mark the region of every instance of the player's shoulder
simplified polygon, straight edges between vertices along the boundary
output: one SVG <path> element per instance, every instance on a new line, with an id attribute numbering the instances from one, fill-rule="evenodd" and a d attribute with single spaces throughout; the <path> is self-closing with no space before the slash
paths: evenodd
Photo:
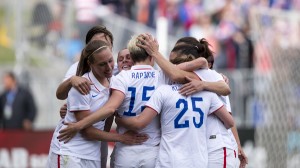
<path id="1" fill-rule="evenodd" d="M 201 79 L 205 81 L 217 81 L 223 79 L 221 75 L 217 72 L 215 70 L 207 69 L 198 69 L 200 70 L 196 70 L 195 72 L 200 78 Z"/>
<path id="2" fill-rule="evenodd" d="M 161 92 L 165 93 L 178 92 L 179 88 L 180 90 L 181 85 L 179 84 L 170 84 L 172 85 L 165 84 L 161 84 L 163 85 L 159 85 L 157 89 L 158 90 Z"/>
<path id="3" fill-rule="evenodd" d="M 202 75 L 202 73 L 216 75 L 220 74 L 216 71 L 211 69 L 199 69 L 194 72 L 196 73 L 201 73 Z"/>
<path id="4" fill-rule="evenodd" d="M 217 94 L 213 92 L 207 91 L 203 91 L 196 93 L 196 94 L 207 97 L 217 97 Z"/>
<path id="5" fill-rule="evenodd" d="M 131 71 L 132 70 L 124 70 L 120 71 L 117 75 L 115 75 L 111 78 L 120 78 L 118 79 L 123 78 L 129 77 L 128 76 Z"/>
<path id="6" fill-rule="evenodd" d="M 158 90 L 170 89 L 171 87 L 171 85 L 163 84 L 161 85 L 159 85 L 157 89 Z"/>

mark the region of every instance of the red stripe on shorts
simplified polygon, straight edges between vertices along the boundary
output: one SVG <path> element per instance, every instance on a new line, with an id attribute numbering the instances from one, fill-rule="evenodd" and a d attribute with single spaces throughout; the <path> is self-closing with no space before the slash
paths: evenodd
<path id="1" fill-rule="evenodd" d="M 60 168 L 60 156 L 59 154 L 57 158 L 58 168 Z"/>
<path id="2" fill-rule="evenodd" d="M 223 147 L 224 155 L 224 161 L 223 168 L 226 168 L 226 147 Z"/>
<path id="3" fill-rule="evenodd" d="M 236 159 L 236 151 L 234 149 L 234 155 Z"/>

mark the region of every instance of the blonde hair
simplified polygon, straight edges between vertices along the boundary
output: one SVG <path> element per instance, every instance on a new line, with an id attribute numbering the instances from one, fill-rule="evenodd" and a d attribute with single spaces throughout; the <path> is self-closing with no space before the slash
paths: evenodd
<path id="1" fill-rule="evenodd" d="M 142 43 L 139 39 L 138 41 L 138 37 L 143 37 L 140 35 L 134 35 L 129 41 L 127 45 L 127 47 L 130 53 L 132 59 L 134 63 L 139 62 L 146 60 L 149 56 L 147 52 L 142 48 L 137 46 L 137 44 L 142 44 Z"/>

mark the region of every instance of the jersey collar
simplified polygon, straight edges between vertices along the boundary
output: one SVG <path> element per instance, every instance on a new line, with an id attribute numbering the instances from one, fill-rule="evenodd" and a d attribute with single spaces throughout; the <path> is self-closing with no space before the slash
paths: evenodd
<path id="1" fill-rule="evenodd" d="M 150 65 L 135 65 L 131 67 L 131 70 L 153 70 L 154 68 Z"/>
<path id="2" fill-rule="evenodd" d="M 92 72 L 93 71 L 88 72 L 87 76 L 89 80 L 94 84 L 90 86 L 95 87 L 95 89 L 99 91 L 100 92 L 101 92 L 106 89 L 109 89 L 105 87 L 97 80 L 97 79 Z"/>

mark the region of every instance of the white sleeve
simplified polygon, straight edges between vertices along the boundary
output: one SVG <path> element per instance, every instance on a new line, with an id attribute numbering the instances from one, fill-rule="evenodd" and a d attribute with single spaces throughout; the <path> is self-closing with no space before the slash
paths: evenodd
<path id="1" fill-rule="evenodd" d="M 69 92 L 67 100 L 68 104 L 68 109 L 69 107 L 70 111 L 77 111 L 86 110 L 90 110 L 90 95 L 83 95 L 74 88 L 71 88 L 71 90 Z"/>
<path id="2" fill-rule="evenodd" d="M 231 106 L 229 98 L 229 96 L 219 96 L 220 99 L 224 104 L 228 112 L 231 112 Z"/>
<path id="3" fill-rule="evenodd" d="M 209 82 L 216 82 L 222 80 L 224 80 L 222 76 L 223 75 L 221 75 L 215 71 L 214 70 L 204 69 L 199 69 L 195 71 L 194 72 L 201 80 Z"/>
<path id="4" fill-rule="evenodd" d="M 221 101 L 217 95 L 218 94 L 212 93 L 210 94 L 211 98 L 211 101 L 208 115 L 216 111 L 222 107 L 223 106 L 224 106 L 223 102 Z"/>
<path id="5" fill-rule="evenodd" d="M 222 75 L 214 70 L 212 70 L 212 75 L 215 77 L 216 81 L 220 81 L 220 80 L 224 81 L 224 79 Z"/>
<path id="6" fill-rule="evenodd" d="M 125 75 L 123 74 L 127 73 L 125 71 L 121 71 L 117 76 L 113 76 L 111 79 L 110 88 L 113 89 L 118 90 L 124 93 L 125 94 L 127 90 L 128 86 L 127 88 L 127 81 L 126 83 Z"/>
<path id="7" fill-rule="evenodd" d="M 79 62 L 77 62 L 71 65 L 71 66 L 66 73 L 65 76 L 63 80 L 64 81 L 75 75 L 76 75 L 76 73 L 78 65 Z"/>
<path id="8" fill-rule="evenodd" d="M 155 90 L 151 97 L 148 101 L 145 106 L 146 106 L 153 109 L 154 110 L 159 114 L 161 113 L 159 112 L 161 112 L 164 100 L 163 101 L 164 97 L 165 96 L 162 96 L 167 94 L 162 94 L 165 87 L 162 86 Z"/>
<path id="9" fill-rule="evenodd" d="M 231 105 L 230 101 L 229 96 L 225 96 L 225 103 L 224 103 L 226 107 L 227 111 L 231 113 L 232 112 L 231 109 Z"/>

